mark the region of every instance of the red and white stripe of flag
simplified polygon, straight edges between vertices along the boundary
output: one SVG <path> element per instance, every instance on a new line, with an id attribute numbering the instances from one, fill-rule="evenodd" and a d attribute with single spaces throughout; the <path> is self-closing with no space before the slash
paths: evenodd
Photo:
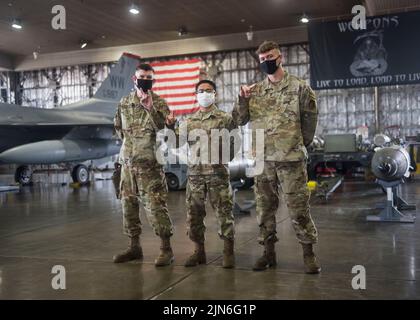
<path id="1" fill-rule="evenodd" d="M 174 113 L 175 115 L 184 114 L 195 112 L 198 108 L 195 93 L 195 86 L 199 80 L 201 60 L 199 59 L 190 59 L 188 60 L 182 60 L 162 62 L 155 62 L 151 64 L 155 71 L 155 76 L 156 82 L 153 87 L 153 91 L 161 97 L 165 99 L 169 107 Z"/>

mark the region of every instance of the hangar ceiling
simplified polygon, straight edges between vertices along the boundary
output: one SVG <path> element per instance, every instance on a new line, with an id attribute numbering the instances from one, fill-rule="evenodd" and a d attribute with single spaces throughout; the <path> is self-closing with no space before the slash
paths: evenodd
<path id="1" fill-rule="evenodd" d="M 96 48 L 163 41 L 179 39 L 178 30 L 183 24 L 189 32 L 185 37 L 198 37 L 247 31 L 251 24 L 254 30 L 265 30 L 299 25 L 299 18 L 304 12 L 313 17 L 347 15 L 355 1 L 349 0 L 244 0 L 210 0 L 206 1 L 188 0 L 136 0 L 142 12 L 138 15 L 133 15 L 128 12 L 131 0 L 64 0 L 59 2 L 47 0 L 0 0 L 0 51 L 13 55 L 31 55 L 39 46 L 42 53 L 77 50 L 81 39 L 92 41 L 88 48 Z M 57 32 L 51 28 L 51 7 L 58 3 L 63 4 L 67 12 L 67 30 Z M 13 18 L 20 18 L 24 26 L 23 30 L 15 30 L 9 26 Z"/>
<path id="2" fill-rule="evenodd" d="M 352 6 L 361 2 L 352 0 L 211 0 L 204 1 L 188 0 L 63 0 L 59 2 L 48 0 L 0 0 L 0 61 L 31 55 L 35 51 L 46 53 L 80 50 L 80 40 L 89 40 L 88 49 L 139 44 L 246 32 L 251 24 L 254 31 L 301 26 L 299 19 L 304 12 L 312 19 L 325 19 L 349 16 Z M 419 0 L 366 0 L 364 2 L 370 14 L 388 13 L 394 10 L 420 9 Z M 58 31 L 51 29 L 51 8 L 58 3 L 65 6 L 67 14 L 67 29 Z M 11 21 L 16 18 L 20 19 L 24 29 L 18 30 L 11 28 Z M 133 2 L 139 6 L 141 12 L 137 15 L 129 14 L 128 9 Z M 177 30 L 184 25 L 188 31 L 187 35 L 180 37 Z"/>

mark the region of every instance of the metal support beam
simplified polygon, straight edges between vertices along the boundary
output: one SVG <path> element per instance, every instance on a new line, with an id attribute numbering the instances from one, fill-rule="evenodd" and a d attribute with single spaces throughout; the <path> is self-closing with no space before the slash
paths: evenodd
<path id="1" fill-rule="evenodd" d="M 21 74 L 17 72 L 11 72 L 10 74 L 10 78 L 11 90 L 14 94 L 14 103 L 18 105 L 22 105 L 23 104 L 22 93 L 23 86 L 23 82 L 21 78 Z"/>
<path id="2" fill-rule="evenodd" d="M 0 71 L 9 71 L 13 70 L 13 62 L 12 57 L 3 53 L 0 53 Z"/>
<path id="3" fill-rule="evenodd" d="M 379 109 L 379 90 L 377 86 L 375 86 L 374 89 L 374 102 L 375 120 L 375 134 L 381 133 L 380 132 L 380 128 Z"/>
<path id="4" fill-rule="evenodd" d="M 241 49 L 255 48 L 263 41 L 269 39 L 277 42 L 282 45 L 306 42 L 308 41 L 306 26 L 300 26 L 287 28 L 258 31 L 254 32 L 254 38 L 251 42 L 247 40 L 245 32 L 232 34 L 196 38 L 141 44 L 95 49 L 45 54 L 40 54 L 37 60 L 34 60 L 32 55 L 22 57 L 18 57 L 15 61 L 15 71 L 22 71 L 62 66 L 75 65 L 91 64 L 117 61 L 123 52 L 128 52 L 139 55 L 144 58 L 172 56 L 214 52 Z"/>

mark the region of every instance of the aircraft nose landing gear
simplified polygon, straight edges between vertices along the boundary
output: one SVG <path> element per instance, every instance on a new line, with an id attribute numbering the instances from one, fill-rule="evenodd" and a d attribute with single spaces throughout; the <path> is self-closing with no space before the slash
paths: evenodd
<path id="1" fill-rule="evenodd" d="M 29 185 L 32 183 L 32 179 L 33 173 L 30 167 L 28 166 L 20 166 L 16 169 L 15 174 L 15 181 L 21 185 L 24 186 Z"/>

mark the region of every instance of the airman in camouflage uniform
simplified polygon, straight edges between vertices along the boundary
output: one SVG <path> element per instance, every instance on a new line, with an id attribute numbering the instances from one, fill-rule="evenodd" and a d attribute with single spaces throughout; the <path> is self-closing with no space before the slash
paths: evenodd
<path id="1" fill-rule="evenodd" d="M 150 90 L 152 85 L 154 72 L 149 64 L 141 64 L 137 69 L 135 78 L 136 90 L 120 101 L 114 120 L 115 129 L 123 143 L 120 152 L 121 173 L 120 194 L 122 204 L 124 233 L 130 237 L 130 247 L 122 253 L 114 256 L 114 262 L 119 263 L 142 258 L 143 254 L 139 239 L 142 230 L 139 215 L 139 209 L 140 203 L 144 206 L 147 217 L 156 234 L 161 238 L 161 251 L 155 262 L 156 266 L 162 266 L 170 264 L 173 260 L 173 254 L 169 240 L 173 233 L 173 228 L 171 220 L 168 214 L 167 203 L 167 186 L 165 176 L 161 165 L 157 162 L 155 153 L 156 147 L 156 132 L 165 127 L 166 117 L 170 114 L 166 102 Z"/>
<path id="2" fill-rule="evenodd" d="M 240 146 L 239 135 L 230 131 L 236 128 L 231 115 L 219 109 L 214 103 L 216 87 L 212 81 L 202 80 L 196 85 L 197 97 L 200 109 L 186 118 L 179 126 L 179 135 L 185 135 L 185 142 L 188 135 L 198 131 L 208 137 L 208 141 L 205 145 L 208 149 L 208 164 L 202 158 L 204 145 L 199 142 L 201 138 L 193 141 L 189 141 L 188 174 L 186 197 L 188 235 L 195 245 L 195 251 L 187 260 L 184 265 L 188 267 L 206 263 L 206 258 L 204 245 L 205 237 L 205 228 L 204 219 L 206 215 L 205 204 L 207 196 L 216 214 L 219 225 L 218 235 L 224 240 L 223 268 L 233 268 L 235 263 L 234 258 L 234 231 L 233 198 L 230 183 L 228 164 Z M 212 130 L 227 130 L 225 136 L 212 139 Z M 214 148 L 214 151 L 219 152 L 218 161 L 211 161 L 212 143 L 216 147 L 218 142 L 218 149 Z M 228 132 L 234 134 L 228 137 Z M 223 160 L 223 150 L 226 154 Z M 198 159 L 192 159 L 197 155 Z"/>
<path id="3" fill-rule="evenodd" d="M 277 265 L 274 244 L 278 240 L 276 236 L 276 219 L 275 215 L 279 204 L 279 194 L 282 190 L 297 238 L 303 248 L 305 269 L 306 273 L 319 273 L 320 269 L 312 245 L 317 242 L 317 231 L 309 211 L 309 192 L 307 188 L 307 171 L 306 166 L 307 154 L 306 147 L 312 142 L 316 127 L 318 114 L 315 95 L 312 89 L 303 81 L 283 70 L 281 63 L 281 55 L 278 45 L 271 41 L 265 41 L 259 48 L 257 52 L 259 56 L 262 70 L 269 75 L 262 81 L 251 86 L 243 86 L 233 113 L 234 119 L 240 126 L 250 122 L 252 129 L 264 129 L 264 138 L 265 142 L 264 151 L 265 158 L 263 174 L 257 176 L 255 189 L 257 218 L 260 230 L 259 243 L 265 246 L 264 255 L 254 264 L 254 270 L 263 270 L 268 267 Z"/>

